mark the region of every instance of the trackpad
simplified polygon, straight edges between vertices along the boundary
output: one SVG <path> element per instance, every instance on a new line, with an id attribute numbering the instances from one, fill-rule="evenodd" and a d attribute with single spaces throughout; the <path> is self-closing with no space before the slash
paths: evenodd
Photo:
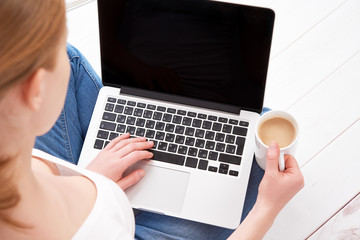
<path id="1" fill-rule="evenodd" d="M 181 213 L 188 184 L 189 178 L 189 173 L 145 164 L 136 164 L 132 170 L 138 169 L 140 168 L 145 170 L 146 174 L 138 183 L 126 190 L 126 193 L 131 203 L 138 208 L 163 213 L 170 212 L 177 213 Z"/>

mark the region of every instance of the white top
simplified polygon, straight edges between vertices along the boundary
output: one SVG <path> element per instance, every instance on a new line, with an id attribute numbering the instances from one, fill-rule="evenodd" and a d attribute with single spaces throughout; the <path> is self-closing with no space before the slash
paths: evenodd
<path id="1" fill-rule="evenodd" d="M 115 183 L 109 179 L 101 175 L 88 170 L 84 169 L 53 156 L 34 148 L 31 155 L 53 163 L 56 165 L 61 175 L 66 176 L 82 175 L 90 179 L 95 184 L 97 191 L 97 197 L 92 210 L 84 222 L 73 237 L 72 240 L 83 239 L 105 239 L 109 240 L 116 239 L 134 239 L 135 229 L 135 222 L 133 212 L 127 197 L 120 187 Z"/>

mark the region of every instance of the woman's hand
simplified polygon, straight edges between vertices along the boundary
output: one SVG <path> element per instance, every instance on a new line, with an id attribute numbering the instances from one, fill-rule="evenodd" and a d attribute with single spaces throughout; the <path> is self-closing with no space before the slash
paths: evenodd
<path id="1" fill-rule="evenodd" d="M 295 194 L 303 188 L 304 184 L 304 179 L 297 162 L 293 156 L 289 155 L 285 155 L 284 159 L 285 161 L 285 169 L 283 172 L 279 171 L 278 164 L 279 154 L 280 152 L 279 147 L 276 143 L 272 143 L 269 148 L 267 155 L 266 170 L 263 179 L 260 184 L 257 202 L 262 208 L 270 211 L 276 215 L 280 212 L 283 207 L 292 199 Z"/>
<path id="2" fill-rule="evenodd" d="M 112 140 L 96 157 L 88 166 L 87 169 L 101 174 L 109 178 L 115 182 L 124 190 L 138 182 L 145 174 L 145 171 L 141 169 L 135 171 L 124 177 L 123 178 L 123 173 L 132 165 L 138 161 L 152 158 L 153 154 L 145 149 L 153 147 L 153 142 L 149 141 L 149 142 L 143 137 L 133 138 L 129 138 L 131 134 L 127 133 Z"/>
<path id="3" fill-rule="evenodd" d="M 253 240 L 262 239 L 271 226 L 276 216 L 281 210 L 304 185 L 304 178 L 294 157 L 290 155 L 285 155 L 285 171 L 283 172 L 279 171 L 278 164 L 280 151 L 279 147 L 276 143 L 272 143 L 268 149 L 266 167 L 265 173 L 259 187 L 258 198 L 253 208 L 245 219 L 233 234 L 228 238 L 238 240 L 245 239 L 249 239 Z"/>

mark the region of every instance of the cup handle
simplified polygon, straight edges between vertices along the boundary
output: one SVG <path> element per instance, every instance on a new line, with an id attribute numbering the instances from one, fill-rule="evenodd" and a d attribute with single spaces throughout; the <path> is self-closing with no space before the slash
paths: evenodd
<path id="1" fill-rule="evenodd" d="M 279 169 L 282 173 L 285 169 L 284 154 L 283 152 L 282 152 L 280 152 L 279 161 Z"/>

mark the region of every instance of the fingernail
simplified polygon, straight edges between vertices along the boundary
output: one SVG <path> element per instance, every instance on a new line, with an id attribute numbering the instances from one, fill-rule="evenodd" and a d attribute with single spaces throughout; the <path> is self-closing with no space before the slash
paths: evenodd
<path id="1" fill-rule="evenodd" d="M 272 150 L 276 150 L 277 146 L 278 145 L 274 142 L 271 142 L 269 146 L 269 149 Z"/>
<path id="2" fill-rule="evenodd" d="M 145 174 L 145 171 L 141 170 L 143 171 L 139 171 L 138 174 L 141 179 Z"/>

